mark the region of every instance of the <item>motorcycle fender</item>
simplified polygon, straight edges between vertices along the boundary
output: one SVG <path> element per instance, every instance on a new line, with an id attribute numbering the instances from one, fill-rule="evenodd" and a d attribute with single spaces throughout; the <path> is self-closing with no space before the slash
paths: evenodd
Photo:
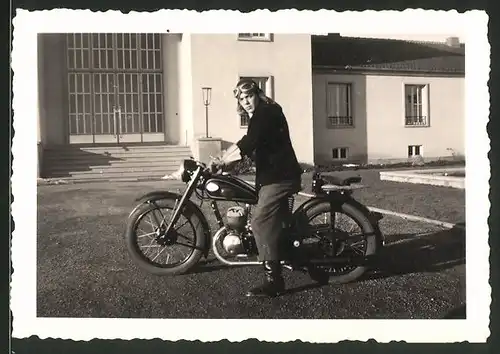
<path id="1" fill-rule="evenodd" d="M 336 194 L 331 194 L 333 195 L 316 196 L 306 201 L 298 207 L 294 214 L 297 218 L 301 214 L 321 203 L 325 202 L 329 202 L 339 206 L 347 202 L 351 204 L 357 208 L 361 211 L 367 216 L 371 223 L 379 239 L 382 244 L 385 242 L 385 238 L 379 227 L 379 222 L 383 217 L 383 215 L 377 212 L 370 211 L 367 207 L 348 195 Z"/>
<path id="2" fill-rule="evenodd" d="M 165 191 L 153 191 L 139 197 L 135 199 L 137 203 L 136 207 L 129 213 L 129 217 L 143 204 L 149 202 L 153 202 L 157 200 L 168 199 L 180 199 L 182 196 L 176 193 Z"/>
<path id="3" fill-rule="evenodd" d="M 129 215 L 129 217 L 142 205 L 145 203 L 154 202 L 159 200 L 168 199 L 177 199 L 179 200 L 183 197 L 180 194 L 167 191 L 152 191 L 134 200 L 138 203 Z M 205 238 L 204 257 L 207 258 L 210 249 L 211 241 L 211 230 L 208 222 L 205 216 L 199 207 L 194 203 L 190 200 L 186 200 L 185 202 L 188 207 L 192 210 L 201 221 L 203 227 Z"/>
<path id="4" fill-rule="evenodd" d="M 326 196 L 319 195 L 314 197 L 307 200 L 303 203 L 296 209 L 295 213 L 302 213 L 314 207 L 319 204 L 326 202 L 332 202 L 335 204 L 340 205 L 347 201 L 347 200 L 352 198 L 350 198 L 342 195 L 334 195 Z"/>

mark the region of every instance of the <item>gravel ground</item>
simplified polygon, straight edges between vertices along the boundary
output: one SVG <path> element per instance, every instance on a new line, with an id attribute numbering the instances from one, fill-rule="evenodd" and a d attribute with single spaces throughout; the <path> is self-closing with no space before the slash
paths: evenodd
<path id="1" fill-rule="evenodd" d="M 134 204 L 134 198 L 148 191 L 158 189 L 177 189 L 172 183 L 159 182 L 102 183 L 43 186 L 38 187 L 38 284 L 37 309 L 39 317 L 117 317 L 150 318 L 428 318 L 440 318 L 465 303 L 465 234 L 459 230 L 444 230 L 428 224 L 406 221 L 393 217 L 386 217 L 381 224 L 388 241 L 383 257 L 384 261 L 380 271 L 349 285 L 318 287 L 305 274 L 284 272 L 289 293 L 277 299 L 247 299 L 243 294 L 262 278 L 261 270 L 253 267 L 229 268 L 220 265 L 212 255 L 191 274 L 177 277 L 155 277 L 142 272 L 130 261 L 122 237 L 127 216 Z M 452 222 L 463 222 L 465 218 L 464 190 L 380 181 L 377 171 L 361 171 L 365 184 L 370 187 L 354 193 L 357 199 L 370 206 Z M 342 172 L 341 174 L 358 174 L 358 172 Z"/>

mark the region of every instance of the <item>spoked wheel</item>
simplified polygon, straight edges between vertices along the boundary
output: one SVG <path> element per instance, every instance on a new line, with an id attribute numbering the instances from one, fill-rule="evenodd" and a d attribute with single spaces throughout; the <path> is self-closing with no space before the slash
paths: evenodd
<path id="1" fill-rule="evenodd" d="M 326 202 L 318 205 L 307 211 L 308 231 L 303 241 L 309 257 L 323 260 L 321 264 L 315 264 L 308 267 L 311 278 L 322 283 L 340 284 L 353 281 L 361 276 L 367 269 L 366 263 L 370 256 L 374 255 L 378 250 L 377 236 L 373 226 L 367 216 L 352 204 L 348 203 L 332 207 L 330 203 Z"/>
<path id="2" fill-rule="evenodd" d="M 201 221 L 193 210 L 186 206 L 175 225 L 171 229 L 169 233 L 165 232 L 172 217 L 175 206 L 175 200 L 161 200 L 154 203 L 147 203 L 138 208 L 130 218 L 127 225 L 126 236 L 127 248 L 134 262 L 140 267 L 150 273 L 157 275 L 173 275 L 185 273 L 195 265 L 203 254 L 205 240 Z"/>

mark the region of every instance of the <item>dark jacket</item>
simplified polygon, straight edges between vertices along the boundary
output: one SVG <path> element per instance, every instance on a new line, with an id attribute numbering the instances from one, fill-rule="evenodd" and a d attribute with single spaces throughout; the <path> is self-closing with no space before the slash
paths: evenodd
<path id="1" fill-rule="evenodd" d="M 242 157 L 247 156 L 251 158 L 255 162 L 256 168 L 256 183 L 257 187 L 287 180 L 299 180 L 302 172 L 291 143 L 288 125 L 281 107 L 275 103 L 270 103 L 260 102 L 257 106 L 255 112 L 250 120 L 247 133 L 237 144 L 241 152 Z"/>

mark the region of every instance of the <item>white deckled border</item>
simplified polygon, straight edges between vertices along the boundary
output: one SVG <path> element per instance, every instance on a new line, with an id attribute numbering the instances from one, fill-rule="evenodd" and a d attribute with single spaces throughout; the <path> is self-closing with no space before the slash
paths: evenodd
<path id="1" fill-rule="evenodd" d="M 488 158 L 489 140 L 486 132 L 489 110 L 489 95 L 487 85 L 489 73 L 489 46 L 487 36 L 488 17 L 484 12 L 472 11 L 460 14 L 456 11 L 407 10 L 403 12 L 389 11 L 378 12 L 372 11 L 339 13 L 323 10 L 318 12 L 289 10 L 272 13 L 266 10 L 245 14 L 234 11 L 211 11 L 202 13 L 181 10 L 123 14 L 118 11 L 98 12 L 59 9 L 47 11 L 30 12 L 19 9 L 14 20 L 12 67 L 14 72 L 13 99 L 15 137 L 12 150 L 14 154 L 12 188 L 15 200 L 12 206 L 12 213 L 16 224 L 12 242 L 12 259 L 14 270 L 12 281 L 11 306 L 13 313 L 13 338 L 23 338 L 33 336 L 80 340 L 103 339 L 151 339 L 216 341 L 220 340 L 239 341 L 251 338 L 267 341 L 337 342 L 343 340 L 361 340 L 424 342 L 452 342 L 459 341 L 484 342 L 489 336 L 489 309 L 490 303 L 488 230 L 487 219 L 489 212 L 488 188 L 490 175 Z M 466 117 L 467 175 L 466 180 L 467 228 L 474 237 L 467 239 L 467 320 L 280 320 L 197 320 L 36 318 L 36 233 L 37 191 L 36 187 L 37 131 L 37 33 L 50 32 L 149 32 L 230 33 L 256 31 L 256 23 L 260 32 L 325 33 L 332 32 L 367 33 L 373 34 L 411 33 L 418 29 L 419 34 L 452 34 L 466 38 Z"/>

